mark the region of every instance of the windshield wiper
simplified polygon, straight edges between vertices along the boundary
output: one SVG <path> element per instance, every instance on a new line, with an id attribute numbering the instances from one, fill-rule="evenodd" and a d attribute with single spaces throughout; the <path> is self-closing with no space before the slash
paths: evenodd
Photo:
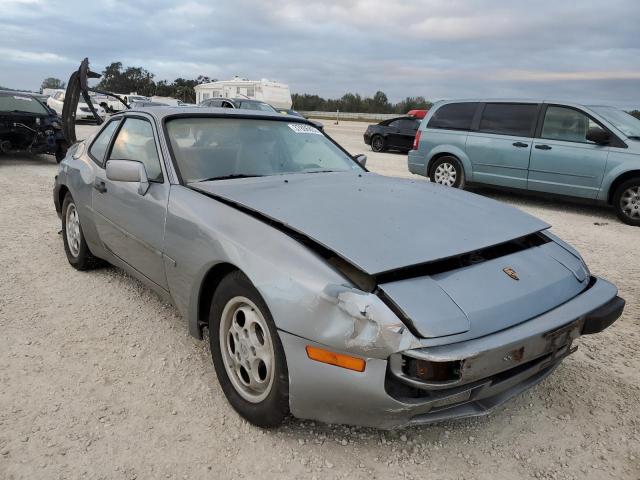
<path id="1" fill-rule="evenodd" d="M 307 174 L 310 173 L 328 173 L 337 172 L 334 170 L 310 170 L 306 171 L 305 172 L 304 170 L 298 173 L 302 173 Z M 291 173 L 295 173 L 297 172 L 293 172 Z"/>
<path id="2" fill-rule="evenodd" d="M 228 175 L 218 176 L 199 180 L 196 182 L 202 182 L 220 180 L 232 179 L 245 178 L 261 177 L 265 175 L 240 174 L 230 174 Z"/>
<path id="3" fill-rule="evenodd" d="M 640 140 L 640 136 L 638 135 L 630 135 L 632 136 L 628 136 L 627 138 L 635 140 Z"/>

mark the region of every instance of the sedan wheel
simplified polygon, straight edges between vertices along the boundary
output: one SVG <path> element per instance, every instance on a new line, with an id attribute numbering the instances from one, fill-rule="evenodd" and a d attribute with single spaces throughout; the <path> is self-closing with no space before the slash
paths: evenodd
<path id="1" fill-rule="evenodd" d="M 80 252 L 80 246 L 81 238 L 80 225 L 75 203 L 69 203 L 66 214 L 66 233 L 69 250 L 74 259 L 78 257 Z"/>
<path id="2" fill-rule="evenodd" d="M 617 190 L 614 196 L 614 207 L 619 218 L 624 222 L 630 225 L 636 226 L 640 226 L 640 178 L 635 178 L 623 183 Z"/>
<path id="3" fill-rule="evenodd" d="M 379 135 L 375 135 L 371 140 L 371 147 L 374 152 L 382 152 L 385 148 L 385 141 L 383 137 Z"/>
<path id="4" fill-rule="evenodd" d="M 235 297 L 227 302 L 222 314 L 219 337 L 221 350 L 227 375 L 237 392 L 246 400 L 252 403 L 258 403 L 268 396 L 272 388 L 274 377 L 274 351 L 268 326 L 260 311 L 255 304 L 245 297 Z"/>
<path id="5" fill-rule="evenodd" d="M 260 294 L 247 277 L 241 271 L 233 271 L 222 279 L 214 293 L 209 316 L 209 332 L 212 358 L 219 382 L 228 401 L 237 412 L 254 425 L 265 428 L 275 427 L 281 424 L 289 413 L 289 374 L 283 348 L 274 322 L 268 308 Z"/>

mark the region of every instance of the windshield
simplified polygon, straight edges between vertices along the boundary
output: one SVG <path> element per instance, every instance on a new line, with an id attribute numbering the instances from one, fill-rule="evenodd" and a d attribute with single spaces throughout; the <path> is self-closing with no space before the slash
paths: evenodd
<path id="1" fill-rule="evenodd" d="M 48 114 L 48 112 L 42 104 L 35 99 L 28 96 L 13 94 L 0 94 L 0 111 L 17 111 L 41 114 Z"/>
<path id="2" fill-rule="evenodd" d="M 176 118 L 167 122 L 167 130 L 174 156 L 183 179 L 187 183 L 213 179 L 246 176 L 266 176 L 290 173 L 310 173 L 317 172 L 361 170 L 361 167 L 313 126 L 300 123 L 289 123 L 281 121 L 234 118 L 200 118 Z"/>
<path id="3" fill-rule="evenodd" d="M 601 115 L 614 126 L 628 137 L 640 138 L 640 120 L 623 111 L 613 107 L 601 107 L 597 106 L 595 107 L 589 107 L 594 111 Z"/>
<path id="4" fill-rule="evenodd" d="M 240 109 L 256 110 L 268 112 L 276 112 L 276 110 L 268 104 L 260 102 L 248 102 L 244 101 L 240 103 Z"/>

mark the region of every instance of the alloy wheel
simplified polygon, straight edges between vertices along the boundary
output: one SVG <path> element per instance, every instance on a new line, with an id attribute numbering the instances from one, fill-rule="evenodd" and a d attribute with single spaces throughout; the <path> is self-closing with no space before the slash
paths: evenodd
<path id="1" fill-rule="evenodd" d="M 620 207 L 624 214 L 633 219 L 640 219 L 640 185 L 636 185 L 629 188 L 625 190 L 622 194 L 620 198 Z"/>
<path id="2" fill-rule="evenodd" d="M 455 167 L 452 163 L 444 162 L 437 166 L 434 173 L 434 182 L 446 186 L 452 186 L 455 184 L 457 177 L 457 172 Z"/>
<path id="3" fill-rule="evenodd" d="M 264 400 L 269 394 L 274 383 L 275 361 L 274 348 L 267 324 L 262 314 L 256 305 L 245 297 L 237 296 L 228 301 L 223 310 L 219 332 L 220 350 L 222 354 L 224 366 L 228 377 L 238 394 L 247 401 L 253 403 L 258 403 Z"/>
<path id="4" fill-rule="evenodd" d="M 78 257 L 80 250 L 81 237 L 79 217 L 74 203 L 69 203 L 66 213 L 66 233 L 69 250 L 73 257 Z"/>

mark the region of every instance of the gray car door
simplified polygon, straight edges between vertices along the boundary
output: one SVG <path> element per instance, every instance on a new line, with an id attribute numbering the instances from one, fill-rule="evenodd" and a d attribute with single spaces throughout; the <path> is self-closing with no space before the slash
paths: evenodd
<path id="1" fill-rule="evenodd" d="M 161 287 L 167 290 L 167 284 L 162 254 L 165 220 L 170 188 L 160 161 L 157 138 L 153 124 L 148 118 L 128 116 L 121 125 L 106 158 L 106 162 L 113 159 L 138 161 L 144 163 L 151 186 L 145 195 L 138 194 L 138 183 L 112 181 L 108 179 L 104 168 L 98 169 L 94 185 L 92 203 L 96 218 L 96 225 L 100 239 L 106 248 L 130 266 Z"/>

